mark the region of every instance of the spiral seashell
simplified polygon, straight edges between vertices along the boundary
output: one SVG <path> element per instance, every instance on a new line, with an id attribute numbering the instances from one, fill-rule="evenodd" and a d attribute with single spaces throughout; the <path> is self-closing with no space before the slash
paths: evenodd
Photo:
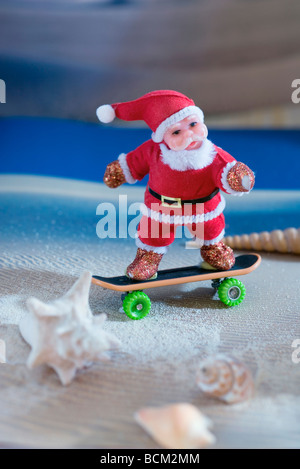
<path id="1" fill-rule="evenodd" d="M 260 233 L 254 233 L 247 235 L 247 234 L 232 236 L 228 236 L 223 239 L 224 243 L 234 249 L 254 249 L 260 251 L 288 253 L 300 254 L 300 228 L 288 228 L 284 230 L 274 230 L 270 232 L 265 231 Z"/>
<path id="2" fill-rule="evenodd" d="M 204 394 L 221 400 L 229 404 L 237 403 L 251 398 L 254 393 L 254 382 L 250 370 L 242 363 L 232 357 L 220 354 L 209 358 L 201 362 L 199 368 L 196 381 L 198 386 Z"/>

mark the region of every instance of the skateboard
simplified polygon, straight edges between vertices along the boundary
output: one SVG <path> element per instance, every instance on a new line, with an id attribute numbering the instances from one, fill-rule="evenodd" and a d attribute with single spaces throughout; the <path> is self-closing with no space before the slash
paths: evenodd
<path id="1" fill-rule="evenodd" d="M 205 269 L 198 265 L 178 268 L 167 269 L 158 271 L 156 278 L 142 281 L 133 280 L 125 276 L 110 277 L 92 276 L 92 283 L 122 293 L 121 297 L 123 301 L 123 308 L 128 317 L 135 320 L 144 318 L 149 312 L 151 308 L 151 302 L 149 296 L 142 290 L 153 288 L 208 280 L 212 280 L 212 287 L 217 290 L 219 298 L 226 306 L 235 306 L 239 304 L 244 300 L 246 292 L 244 284 L 239 280 L 231 277 L 245 275 L 251 272 L 257 268 L 261 261 L 260 255 L 255 253 L 251 254 L 240 255 L 236 257 L 235 265 L 231 269 L 224 271 L 213 271 Z"/>

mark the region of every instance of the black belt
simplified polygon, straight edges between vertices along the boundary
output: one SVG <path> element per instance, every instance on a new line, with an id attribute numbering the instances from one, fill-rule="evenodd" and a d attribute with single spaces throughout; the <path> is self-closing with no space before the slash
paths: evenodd
<path id="1" fill-rule="evenodd" d="M 219 188 L 216 188 L 212 193 L 207 196 L 202 198 L 186 200 L 182 200 L 179 198 L 174 198 L 161 195 L 153 190 L 148 186 L 148 191 L 149 189 L 150 194 L 161 201 L 163 206 L 170 206 L 181 207 L 182 204 L 189 204 L 204 203 L 210 200 L 219 192 Z"/>

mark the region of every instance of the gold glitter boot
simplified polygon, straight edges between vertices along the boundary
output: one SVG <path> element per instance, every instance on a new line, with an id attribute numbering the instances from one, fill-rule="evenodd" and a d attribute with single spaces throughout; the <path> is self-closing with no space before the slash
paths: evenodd
<path id="1" fill-rule="evenodd" d="M 235 258 L 233 252 L 233 250 L 222 242 L 217 243 L 212 245 L 205 245 L 201 247 L 201 255 L 203 259 L 209 266 L 206 267 L 205 265 L 201 266 L 204 268 L 208 268 L 212 267 L 213 269 L 220 270 L 229 270 L 235 263 Z"/>
<path id="2" fill-rule="evenodd" d="M 158 269 L 159 264 L 164 254 L 159 254 L 152 251 L 147 251 L 143 249 L 138 248 L 134 261 L 127 267 L 126 274 L 129 278 L 136 280 L 147 280 L 154 276 Z"/>

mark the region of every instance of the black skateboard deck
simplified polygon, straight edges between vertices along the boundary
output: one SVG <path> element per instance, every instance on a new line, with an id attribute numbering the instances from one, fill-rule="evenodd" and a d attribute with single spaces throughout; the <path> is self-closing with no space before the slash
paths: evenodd
<path id="1" fill-rule="evenodd" d="M 219 279 L 228 277 L 245 275 L 251 272 L 257 268 L 261 261 L 260 255 L 255 253 L 237 256 L 235 264 L 230 270 L 222 271 L 209 270 L 204 269 L 197 265 L 163 270 L 158 271 L 157 278 L 150 280 L 142 281 L 138 281 L 130 279 L 126 276 L 109 277 L 95 276 L 92 277 L 92 283 L 112 290 L 124 292 L 154 288 L 162 286 L 173 285 L 199 281 Z"/>

